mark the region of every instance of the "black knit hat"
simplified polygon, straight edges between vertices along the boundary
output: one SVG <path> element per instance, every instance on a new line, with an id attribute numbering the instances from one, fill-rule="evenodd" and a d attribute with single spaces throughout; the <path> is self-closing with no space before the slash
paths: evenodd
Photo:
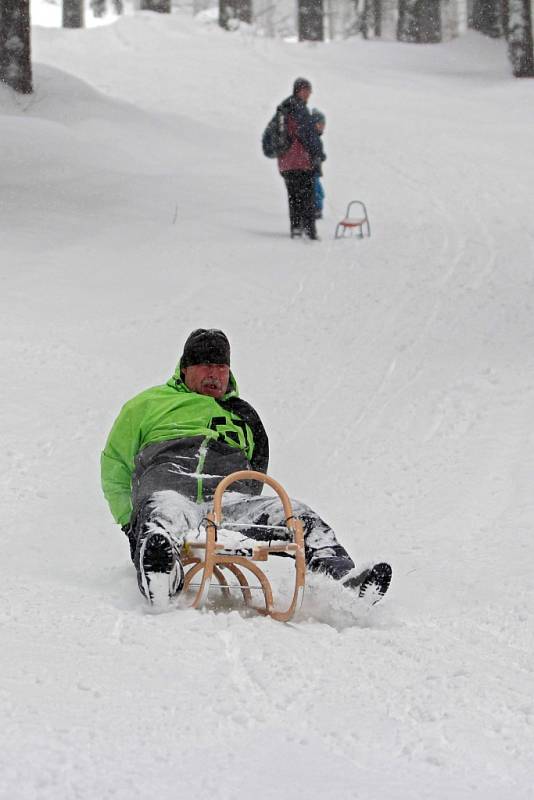
<path id="1" fill-rule="evenodd" d="M 297 96 L 298 93 L 303 89 L 307 89 L 311 90 L 312 88 L 310 81 L 302 77 L 298 77 L 294 82 L 293 89 L 293 96 Z"/>
<path id="2" fill-rule="evenodd" d="M 224 364 L 230 366 L 230 345 L 226 336 L 221 330 L 215 329 L 196 329 L 190 334 L 185 343 L 183 353 L 180 362 L 180 366 L 182 369 L 190 366 L 202 364 Z"/>

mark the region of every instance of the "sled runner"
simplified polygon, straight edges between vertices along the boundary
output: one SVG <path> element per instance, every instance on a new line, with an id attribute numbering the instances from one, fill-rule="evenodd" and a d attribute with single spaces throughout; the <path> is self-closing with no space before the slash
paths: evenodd
<path id="1" fill-rule="evenodd" d="M 244 470 L 232 473 L 219 483 L 214 496 L 213 509 L 207 516 L 205 542 L 187 541 L 186 552 L 190 553 L 182 559 L 187 571 L 184 579 L 183 594 L 192 589 L 197 589 L 190 607 L 200 608 L 205 601 L 211 587 L 219 589 L 228 596 L 230 588 L 224 572 L 228 571 L 237 579 L 245 604 L 258 612 L 279 621 L 287 621 L 292 617 L 302 602 L 305 580 L 304 532 L 302 522 L 293 516 L 291 502 L 283 487 L 271 477 L 260 472 Z M 234 523 L 224 523 L 222 503 L 223 494 L 233 483 L 241 480 L 256 480 L 267 484 L 277 493 L 284 510 L 285 526 L 267 526 L 290 537 L 292 541 L 255 541 L 247 554 L 237 545 L 232 553 L 231 545 L 218 539 L 218 531 L 227 528 L 264 528 L 266 526 Z M 271 584 L 265 573 L 256 563 L 267 561 L 270 555 L 284 554 L 294 556 L 295 580 L 293 594 L 288 607 L 284 609 L 275 608 Z M 255 606 L 252 600 L 252 588 L 248 582 L 247 573 L 252 573 L 258 580 L 263 593 L 264 607 Z M 192 585 L 192 579 L 199 575 L 200 582 Z"/>
<path id="2" fill-rule="evenodd" d="M 366 235 L 370 237 L 371 233 L 369 220 L 365 204 L 361 201 L 357 200 L 353 200 L 348 204 L 345 217 L 337 224 L 335 232 L 335 238 L 343 238 L 348 235 L 357 237 L 361 239 Z"/>

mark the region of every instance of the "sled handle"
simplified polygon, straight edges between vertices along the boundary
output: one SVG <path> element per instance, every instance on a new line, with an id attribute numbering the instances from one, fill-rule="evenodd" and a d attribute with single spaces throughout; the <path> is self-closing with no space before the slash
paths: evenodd
<path id="1" fill-rule="evenodd" d="M 229 486 L 235 482 L 242 480 L 256 480 L 266 484 L 273 488 L 280 498 L 284 511 L 286 524 L 289 528 L 293 517 L 293 513 L 290 499 L 285 490 L 280 483 L 268 475 L 257 471 L 247 470 L 242 470 L 230 474 L 223 479 L 218 485 L 215 492 L 213 502 L 213 511 L 214 521 L 216 525 L 220 525 L 222 518 L 222 496 Z"/>

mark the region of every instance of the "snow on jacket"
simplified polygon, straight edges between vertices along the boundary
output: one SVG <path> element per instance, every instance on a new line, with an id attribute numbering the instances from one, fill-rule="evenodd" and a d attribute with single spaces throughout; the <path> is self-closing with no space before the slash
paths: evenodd
<path id="1" fill-rule="evenodd" d="M 180 469 L 176 476 L 176 489 L 199 502 L 210 498 L 222 477 L 239 469 L 253 469 L 266 473 L 268 464 L 268 438 L 258 413 L 245 401 L 240 398 L 235 378 L 231 372 L 227 393 L 220 400 L 191 391 L 181 379 L 179 363 L 173 376 L 166 384 L 147 389 L 126 403 L 121 410 L 113 426 L 101 457 L 101 471 L 102 487 L 114 518 L 121 525 L 128 523 L 132 512 L 132 492 L 135 482 L 145 472 L 166 457 L 165 453 L 178 454 Z M 260 494 L 264 484 L 247 482 L 239 484 L 239 490 L 252 494 Z"/>
<path id="2" fill-rule="evenodd" d="M 288 131 L 291 141 L 291 146 L 278 160 L 279 172 L 298 170 L 303 171 L 315 170 L 316 166 L 325 158 L 321 140 L 306 103 L 302 100 L 292 96 L 284 100 L 280 106 L 286 114 Z"/>

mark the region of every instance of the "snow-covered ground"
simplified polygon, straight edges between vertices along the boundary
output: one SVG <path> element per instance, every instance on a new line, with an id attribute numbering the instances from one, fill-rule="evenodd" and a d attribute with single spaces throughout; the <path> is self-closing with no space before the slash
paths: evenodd
<path id="1" fill-rule="evenodd" d="M 22 98 L 0 87 L 2 484 L 0 704 L 0 797 L 12 800 L 234 798 L 402 800 L 523 800 L 534 797 L 533 533 L 534 401 L 534 170 L 532 82 L 512 79 L 502 43 L 471 35 L 446 45 L 423 47 L 353 40 L 320 46 L 296 45 L 221 31 L 182 12 L 169 17 L 142 13 L 84 31 L 34 28 L 35 94 Z M 258 409 L 271 435 L 271 475 L 326 516 L 356 559 L 387 558 L 394 566 L 394 580 L 388 599 L 366 616 L 349 593 L 324 580 L 314 582 L 291 626 L 222 609 L 148 614 L 138 591 L 126 541 L 112 521 L 99 489 L 99 453 L 122 402 L 171 375 L 187 332 L 199 326 L 223 327 L 233 342 L 233 367 L 243 395 Z M 283 183 L 260 151 L 259 136 L 271 113 L 300 73 L 313 81 L 312 104 L 327 113 L 325 184 L 328 203 L 318 244 L 290 241 Z M 362 242 L 333 240 L 334 225 L 355 196 L 368 204 L 374 236 Z"/>

